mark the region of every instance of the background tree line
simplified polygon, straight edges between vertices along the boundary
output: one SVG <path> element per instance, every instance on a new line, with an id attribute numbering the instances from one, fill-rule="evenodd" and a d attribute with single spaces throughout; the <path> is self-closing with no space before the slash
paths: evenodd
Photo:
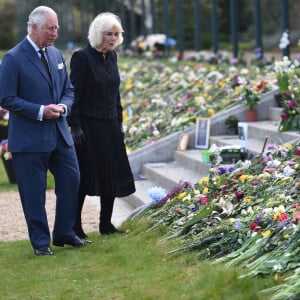
<path id="1" fill-rule="evenodd" d="M 48 5 L 57 11 L 61 28 L 59 32 L 60 36 L 57 42 L 58 47 L 66 48 L 67 42 L 71 41 L 80 45 L 85 43 L 89 24 L 92 19 L 99 13 L 103 11 L 111 11 L 121 16 L 125 31 L 125 40 L 128 45 L 135 38 L 141 34 L 143 24 L 142 17 L 143 2 L 146 7 L 147 19 L 154 20 L 157 33 L 163 33 L 165 20 L 164 1 L 158 0 L 123 0 L 108 0 L 104 1 L 94 0 L 70 0 L 58 1 L 20 0 L 0 0 L 0 49 L 9 49 L 26 35 L 26 24 L 30 11 L 37 5 Z M 264 49 L 278 49 L 279 40 L 282 33 L 281 26 L 281 0 L 260 0 L 261 7 L 263 43 Z M 252 50 L 255 43 L 254 8 L 253 1 L 245 0 L 237 0 L 238 38 L 240 43 Z M 194 0 L 183 0 L 182 5 L 182 13 L 183 19 L 181 24 L 184 38 L 184 49 L 195 49 L 195 35 Z M 218 34 L 220 49 L 230 47 L 231 34 L 230 29 L 230 9 L 229 0 L 218 0 Z M 212 44 L 211 21 L 212 0 L 200 0 L 201 49 L 210 49 Z M 296 46 L 299 38 L 300 30 L 300 21 L 299 17 L 300 10 L 299 1 L 289 1 L 289 22 L 291 46 Z M 177 0 L 166 1 L 168 6 L 168 29 L 170 37 L 177 39 L 178 31 L 176 8 Z M 132 31 L 131 16 L 134 15 L 135 32 Z M 150 33 L 151 26 L 146 27 L 146 33 Z M 154 3 L 154 10 L 148 8 Z M 125 10 L 122 12 L 122 4 Z"/>

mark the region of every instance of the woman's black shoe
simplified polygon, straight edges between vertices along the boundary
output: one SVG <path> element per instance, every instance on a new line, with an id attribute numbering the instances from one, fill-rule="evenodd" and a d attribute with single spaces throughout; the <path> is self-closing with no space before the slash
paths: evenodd
<path id="1" fill-rule="evenodd" d="M 125 231 L 117 229 L 118 228 L 115 228 L 113 224 L 109 223 L 110 224 L 101 225 L 100 223 L 99 230 L 102 235 L 117 233 L 121 234 L 125 234 Z"/>

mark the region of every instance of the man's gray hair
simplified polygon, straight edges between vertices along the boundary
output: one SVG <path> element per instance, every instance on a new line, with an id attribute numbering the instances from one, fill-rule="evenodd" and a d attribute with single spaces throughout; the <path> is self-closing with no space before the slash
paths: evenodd
<path id="1" fill-rule="evenodd" d="M 36 24 L 38 29 L 39 29 L 44 25 L 45 21 L 45 16 L 49 14 L 52 14 L 57 16 L 56 12 L 51 8 L 46 6 L 41 6 L 37 7 L 30 13 L 29 18 L 27 24 L 27 32 L 30 34 L 32 31 L 32 25 L 35 24 Z"/>
<path id="2" fill-rule="evenodd" d="M 120 33 L 118 37 L 116 42 L 116 46 L 122 44 L 123 40 L 123 35 L 122 37 L 123 29 L 120 18 L 116 15 L 112 13 L 108 12 L 98 14 L 95 18 L 91 23 L 89 27 L 88 38 L 88 39 L 90 43 L 93 48 L 96 48 L 101 45 L 101 44 L 103 40 L 104 32 L 109 30 L 113 27 L 116 27 L 119 31 Z"/>

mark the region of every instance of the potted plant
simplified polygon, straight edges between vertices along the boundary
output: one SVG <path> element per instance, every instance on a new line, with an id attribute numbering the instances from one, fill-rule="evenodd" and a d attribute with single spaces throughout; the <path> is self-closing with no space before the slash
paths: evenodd
<path id="1" fill-rule="evenodd" d="M 0 107 L 0 140 L 5 139 L 7 139 L 8 135 L 8 128 L 9 112 L 7 110 Z"/>
<path id="2" fill-rule="evenodd" d="M 8 178 L 10 183 L 16 183 L 16 180 L 14 171 L 12 163 L 12 157 L 11 152 L 8 151 L 8 141 L 7 139 L 0 141 L 0 156 L 7 174 Z"/>
<path id="3" fill-rule="evenodd" d="M 238 124 L 239 120 L 233 115 L 230 115 L 225 121 L 226 134 L 232 135 L 236 135 L 238 131 Z"/>
<path id="4" fill-rule="evenodd" d="M 253 89 L 246 86 L 244 86 L 242 90 L 242 100 L 246 106 L 247 107 L 246 114 L 246 120 L 249 122 L 256 121 L 257 119 L 257 114 L 256 107 L 259 101 L 260 101 L 260 97 L 257 91 Z"/>

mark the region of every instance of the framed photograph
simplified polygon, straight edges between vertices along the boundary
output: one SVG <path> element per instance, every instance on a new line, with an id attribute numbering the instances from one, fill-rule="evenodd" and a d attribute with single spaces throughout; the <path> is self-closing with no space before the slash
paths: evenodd
<path id="1" fill-rule="evenodd" d="M 182 151 L 186 150 L 188 147 L 189 140 L 190 136 L 188 133 L 181 133 L 178 140 L 177 150 Z"/>
<path id="2" fill-rule="evenodd" d="M 196 124 L 196 131 L 195 144 L 195 148 L 200 149 L 208 149 L 209 145 L 210 125 L 210 119 L 208 118 L 198 118 Z"/>
<path id="3" fill-rule="evenodd" d="M 245 148 L 246 148 L 247 144 L 248 134 L 248 124 L 244 122 L 238 122 L 238 134 L 241 146 Z"/>

